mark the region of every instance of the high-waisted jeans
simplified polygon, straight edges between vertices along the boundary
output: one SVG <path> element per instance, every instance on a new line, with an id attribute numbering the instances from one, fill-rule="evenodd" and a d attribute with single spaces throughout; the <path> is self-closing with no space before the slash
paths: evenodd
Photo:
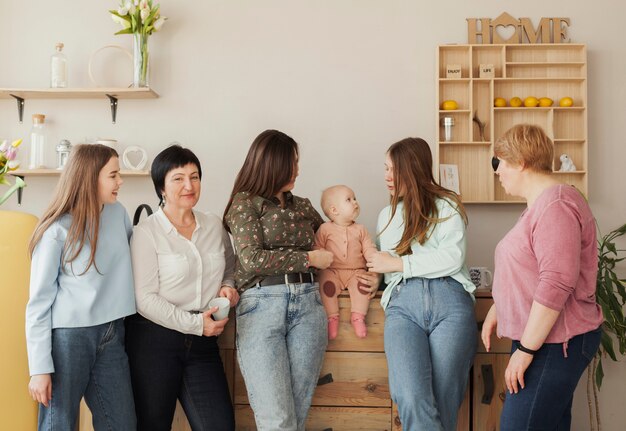
<path id="1" fill-rule="evenodd" d="M 449 277 L 430 279 L 417 277 L 406 280 L 395 286 L 385 313 L 384 342 L 389 371 L 389 381 L 392 398 L 397 405 L 403 430 L 455 431 L 458 411 L 463 399 L 468 381 L 469 373 L 477 347 L 477 327 L 475 319 L 473 299 L 460 283 Z"/>
<path id="2" fill-rule="evenodd" d="M 93 426 L 96 431 L 107 430 L 120 431 L 135 430 L 136 422 L 128 360 L 124 347 L 124 324 L 122 318 L 114 321 L 90 327 L 66 328 L 57 328 L 52 330 L 52 354 L 55 371 L 52 375 L 52 397 L 48 408 L 39 404 L 39 431 L 62 431 L 75 429 L 81 398 L 84 397 L 92 415 Z"/>
<path id="3" fill-rule="evenodd" d="M 321 368 L 327 341 L 327 319 L 320 297 L 318 284 L 300 283 L 256 287 L 250 288 L 243 293 L 236 309 L 238 361 L 247 389 L 249 400 L 255 416 L 256 426 L 259 431 L 296 431 L 304 430 L 306 419 Z"/>
<path id="4" fill-rule="evenodd" d="M 574 392 L 582 374 L 598 350 L 602 331 L 598 329 L 574 337 L 567 343 L 567 358 L 564 354 L 564 346 L 560 343 L 545 343 L 534 356 L 524 375 L 525 388 L 519 390 L 517 394 L 506 393 L 506 398 L 500 420 L 500 431 L 569 431 L 571 423 L 571 410 Z M 513 342 L 512 353 L 517 349 L 517 342 Z"/>

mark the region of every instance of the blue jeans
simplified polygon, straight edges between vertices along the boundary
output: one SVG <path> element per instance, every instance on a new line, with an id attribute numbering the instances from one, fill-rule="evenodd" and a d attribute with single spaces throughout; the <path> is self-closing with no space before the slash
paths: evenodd
<path id="1" fill-rule="evenodd" d="M 469 373 L 477 347 L 477 327 L 474 315 L 474 304 L 470 294 L 466 292 L 461 284 L 449 277 L 430 279 L 416 277 L 407 280 L 394 287 L 385 314 L 384 342 L 389 371 L 389 381 L 392 398 L 397 405 L 403 430 L 455 431 L 458 411 L 463 400 L 469 377 Z"/>
<path id="2" fill-rule="evenodd" d="M 126 342 L 130 365 L 137 416 L 137 431 L 170 431 L 176 407 L 176 399 L 180 401 L 193 431 L 234 431 L 234 412 L 216 338 L 185 334 L 163 327 L 137 314 L 127 318 L 127 335 Z"/>
<path id="3" fill-rule="evenodd" d="M 257 429 L 261 431 L 304 430 L 306 419 L 323 361 L 327 340 L 327 323 L 326 314 L 321 302 L 318 284 L 303 283 L 299 284 L 277 285 L 250 288 L 242 294 L 236 309 L 238 361 L 246 386 L 251 406 L 254 412 Z"/>
<path id="4" fill-rule="evenodd" d="M 506 393 L 506 398 L 500 420 L 500 431 L 540 430 L 565 431 L 570 429 L 571 421 L 571 410 L 574 391 L 582 374 L 598 350 L 602 331 L 598 329 L 574 337 L 568 342 L 567 357 L 564 356 L 563 343 L 545 343 L 534 356 L 533 360 L 524 375 L 525 388 L 519 390 L 517 394 Z M 517 349 L 517 342 L 513 342 L 512 353 Z"/>
<path id="5" fill-rule="evenodd" d="M 108 323 L 89 327 L 69 328 L 57 328 L 52 330 L 52 355 L 55 371 L 52 375 L 52 396 L 48 409 L 40 403 L 38 430 L 57 431 L 75 430 L 81 400 L 83 396 L 92 413 L 94 429 L 124 431 L 136 429 L 136 423 L 128 361 L 124 348 L 124 324 L 122 318 Z"/>

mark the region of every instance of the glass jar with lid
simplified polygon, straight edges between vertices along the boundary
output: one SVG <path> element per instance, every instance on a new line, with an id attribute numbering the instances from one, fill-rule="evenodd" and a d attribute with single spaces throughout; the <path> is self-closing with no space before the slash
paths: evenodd
<path id="1" fill-rule="evenodd" d="M 33 124 L 30 136 L 30 158 L 29 169 L 42 169 L 46 167 L 45 162 L 45 153 L 47 137 L 46 135 L 45 120 L 45 115 L 41 114 L 33 114 L 32 117 Z"/>

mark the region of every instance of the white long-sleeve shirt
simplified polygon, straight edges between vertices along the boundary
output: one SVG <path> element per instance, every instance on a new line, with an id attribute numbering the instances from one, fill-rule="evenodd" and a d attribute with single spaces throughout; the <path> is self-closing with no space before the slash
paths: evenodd
<path id="1" fill-rule="evenodd" d="M 402 256 L 403 264 L 403 272 L 384 273 L 384 279 L 387 286 L 381 299 L 381 305 L 385 308 L 388 303 L 392 288 L 402 281 L 413 277 L 434 278 L 449 276 L 461 283 L 467 292 L 473 293 L 476 288 L 472 282 L 465 264 L 466 242 L 464 221 L 456 209 L 446 199 L 438 199 L 436 203 L 439 213 L 438 217 L 445 220 L 432 226 L 430 235 L 422 246 L 416 239 L 411 246 L 412 254 Z M 398 256 L 395 250 L 404 232 L 403 203 L 400 202 L 393 218 L 387 227 L 391 214 L 391 206 L 386 207 L 379 213 L 377 228 L 380 250 L 388 252 L 394 256 Z"/>
<path id="2" fill-rule="evenodd" d="M 131 244 L 131 249 L 137 309 L 141 315 L 162 326 L 187 334 L 202 335 L 203 325 L 202 315 L 189 312 L 207 310 L 209 301 L 217 296 L 222 285 L 234 286 L 234 276 L 235 258 L 229 236 L 223 228 L 220 218 L 213 214 L 194 211 L 196 226 L 190 241 L 179 233 L 160 208 L 156 213 L 144 220 L 135 227 Z"/>

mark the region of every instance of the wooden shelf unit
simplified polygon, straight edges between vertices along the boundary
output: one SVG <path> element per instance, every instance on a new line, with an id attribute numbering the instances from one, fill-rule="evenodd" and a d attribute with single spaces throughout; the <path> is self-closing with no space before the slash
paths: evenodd
<path id="1" fill-rule="evenodd" d="M 461 197 L 464 203 L 522 203 L 519 197 L 510 196 L 505 193 L 491 169 L 494 142 L 509 128 L 520 123 L 529 123 L 541 126 L 553 141 L 555 149 L 553 171 L 558 172 L 561 164 L 559 156 L 566 153 L 578 168 L 575 172 L 559 172 L 559 179 L 576 186 L 586 197 L 588 193 L 587 88 L 587 61 L 586 46 L 582 44 L 525 44 L 521 45 L 441 45 L 437 51 L 437 140 L 436 151 L 438 164 L 454 164 L 458 166 Z M 519 97 L 523 100 L 529 96 L 551 98 L 555 103 L 550 107 L 509 107 L 508 102 L 513 97 Z M 452 141 L 445 142 L 441 119 L 447 116 L 454 118 Z M 461 78 L 445 78 L 447 64 L 461 65 Z M 494 78 L 480 78 L 480 64 L 493 64 Z M 443 101 L 451 99 L 457 101 L 459 109 L 446 111 L 440 108 Z M 486 123 L 484 140 L 480 138 L 479 128 L 472 120 L 475 114 L 481 121 Z M 559 99 L 570 96 L 574 102 L 572 107 L 559 107 Z M 507 107 L 494 107 L 494 100 L 497 96 L 507 100 Z"/>

